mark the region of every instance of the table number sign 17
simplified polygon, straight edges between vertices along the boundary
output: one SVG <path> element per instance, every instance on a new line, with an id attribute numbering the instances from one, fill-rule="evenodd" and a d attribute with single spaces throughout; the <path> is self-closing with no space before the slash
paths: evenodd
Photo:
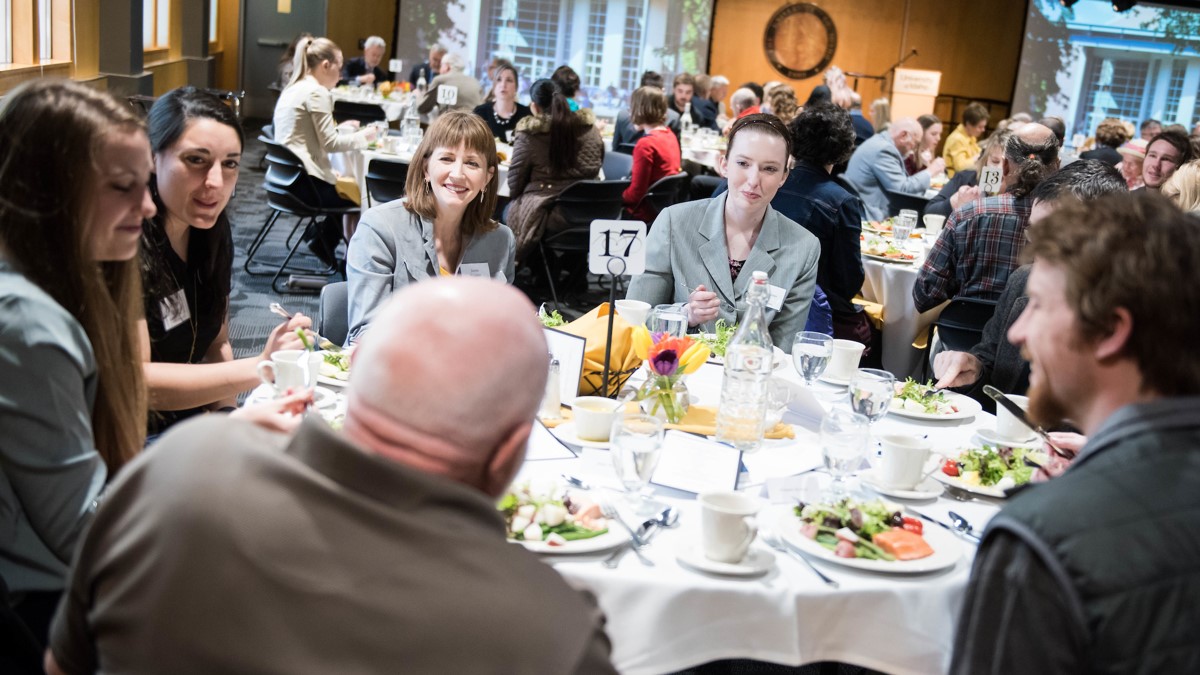
<path id="1" fill-rule="evenodd" d="M 646 223 L 638 221 L 596 220 L 591 223 L 589 243 L 589 272 L 599 275 L 614 275 L 618 276 L 642 274 L 645 270 L 646 240 Z"/>

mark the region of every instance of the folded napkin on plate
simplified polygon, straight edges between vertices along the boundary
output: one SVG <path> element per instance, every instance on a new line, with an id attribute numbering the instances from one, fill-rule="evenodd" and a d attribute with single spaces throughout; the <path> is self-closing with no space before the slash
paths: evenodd
<path id="1" fill-rule="evenodd" d="M 608 388 L 604 392 L 602 383 L 606 341 L 610 309 L 608 303 L 603 303 L 583 316 L 561 327 L 562 331 L 586 338 L 583 370 L 579 391 L 580 395 L 594 395 L 614 398 L 628 379 L 640 366 L 642 361 L 634 352 L 632 338 L 633 327 L 617 314 L 614 318 Z"/>
<path id="2" fill-rule="evenodd" d="M 679 424 L 667 424 L 665 428 L 709 436 L 716 434 L 717 407 L 692 405 Z M 795 439 L 794 428 L 790 424 L 779 423 L 764 433 L 764 437 L 770 439 Z"/>

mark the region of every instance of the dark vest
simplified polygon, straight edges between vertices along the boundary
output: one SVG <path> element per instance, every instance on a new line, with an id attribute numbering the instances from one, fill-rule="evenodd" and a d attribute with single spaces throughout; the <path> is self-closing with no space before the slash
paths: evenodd
<path id="1" fill-rule="evenodd" d="M 1087 662 L 1080 669 L 1094 673 L 1200 673 L 1200 413 L 1197 409 L 1196 424 L 1189 427 L 1136 433 L 1081 459 L 1079 464 L 1054 481 L 1019 492 L 993 521 L 988 531 L 1003 528 L 1015 533 L 1036 550 L 1051 570 L 1076 594 L 1075 612 L 1087 635 Z"/>

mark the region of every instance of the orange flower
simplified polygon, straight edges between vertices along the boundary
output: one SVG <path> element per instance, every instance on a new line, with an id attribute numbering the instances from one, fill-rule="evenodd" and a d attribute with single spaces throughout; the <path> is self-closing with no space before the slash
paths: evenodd
<path id="1" fill-rule="evenodd" d="M 686 337 L 665 337 L 650 347 L 648 351 L 648 357 L 651 361 L 660 353 L 667 350 L 674 350 L 677 357 L 681 356 L 693 343 L 693 339 Z"/>

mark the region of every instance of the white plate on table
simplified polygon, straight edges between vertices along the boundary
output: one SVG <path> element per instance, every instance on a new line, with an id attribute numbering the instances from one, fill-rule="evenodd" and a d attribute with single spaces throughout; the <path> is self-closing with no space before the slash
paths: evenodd
<path id="1" fill-rule="evenodd" d="M 962 556 L 962 545 L 954 535 L 939 527 L 926 523 L 922 536 L 934 551 L 932 555 L 917 560 L 901 561 L 888 561 L 854 558 L 842 558 L 815 541 L 804 536 L 800 531 L 801 521 L 794 514 L 790 506 L 776 512 L 775 530 L 780 534 L 786 543 L 811 558 L 851 568 L 887 574 L 912 574 L 933 572 L 953 567 Z"/>
<path id="2" fill-rule="evenodd" d="M 677 560 L 684 565 L 706 573 L 729 576 L 754 576 L 764 574 L 773 567 L 775 558 L 774 554 L 767 550 L 751 547 L 744 558 L 736 563 L 725 563 L 711 560 L 704 556 L 701 544 L 694 543 L 677 552 Z"/>
<path id="3" fill-rule="evenodd" d="M 976 430 L 976 434 L 982 443 L 995 446 L 999 446 L 1029 448 L 1039 448 L 1042 444 L 1035 434 L 1031 434 L 1030 438 L 1020 441 L 1003 438 L 993 428 L 981 428 Z"/>
<path id="4" fill-rule="evenodd" d="M 599 449 L 609 449 L 610 445 L 609 441 L 595 441 L 580 439 L 576 434 L 576 424 L 572 421 L 566 422 L 548 430 L 561 441 L 568 444 L 583 447 Z"/>
<path id="5" fill-rule="evenodd" d="M 891 263 L 907 265 L 911 265 L 918 261 L 915 259 L 903 259 L 893 258 L 862 252 L 862 257 L 887 263 Z"/>
<path id="6" fill-rule="evenodd" d="M 342 380 L 322 375 L 318 375 L 318 383 L 324 385 L 339 388 L 339 389 L 347 387 L 349 383 L 348 380 Z"/>
<path id="7" fill-rule="evenodd" d="M 548 544 L 544 541 L 533 542 L 513 540 L 508 540 L 514 543 L 518 543 L 531 552 L 542 554 L 577 554 L 598 552 L 610 549 L 625 543 L 630 539 L 628 532 L 618 526 L 614 529 L 615 523 L 611 523 L 607 532 L 592 538 L 568 541 L 561 545 L 553 546 Z"/>
<path id="8" fill-rule="evenodd" d="M 329 408 L 335 406 L 337 402 L 338 394 L 330 390 L 319 387 L 315 387 L 313 391 L 314 395 L 314 405 L 318 408 Z"/>
<path id="9" fill-rule="evenodd" d="M 993 486 L 974 485 L 963 481 L 956 477 L 948 476 L 939 470 L 933 474 L 933 478 L 946 485 L 964 490 L 970 493 L 982 496 L 998 499 L 1006 499 L 1005 491 Z"/>
<path id="10" fill-rule="evenodd" d="M 943 490 L 941 483 L 934 479 L 932 475 L 917 486 L 907 489 L 891 487 L 883 484 L 877 470 L 873 469 L 862 473 L 859 477 L 863 483 L 880 494 L 901 499 L 923 500 L 936 498 L 942 494 Z"/>
<path id="11" fill-rule="evenodd" d="M 893 413 L 897 415 L 914 419 L 931 421 L 968 419 L 973 417 L 982 410 L 982 406 L 972 398 L 952 392 L 946 392 L 947 399 L 958 408 L 958 412 L 946 414 L 937 414 L 907 410 L 901 406 L 897 406 L 897 399 L 893 399 L 892 403 L 889 407 L 888 413 Z"/>
<path id="12" fill-rule="evenodd" d="M 773 346 L 773 369 L 777 370 L 787 365 L 788 361 L 788 354 L 777 346 Z M 724 357 L 711 354 L 707 362 L 717 365 L 723 365 L 724 361 Z M 709 337 L 714 337 L 710 333 Z"/>

